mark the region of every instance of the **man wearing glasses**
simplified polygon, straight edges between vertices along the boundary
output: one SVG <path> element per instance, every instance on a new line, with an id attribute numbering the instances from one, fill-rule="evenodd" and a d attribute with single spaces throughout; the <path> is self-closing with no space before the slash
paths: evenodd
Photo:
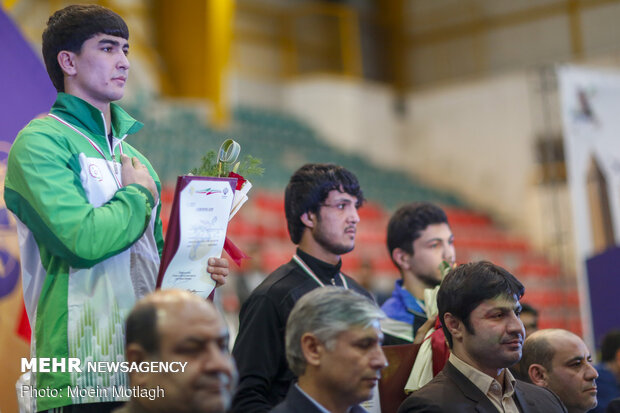
<path id="1" fill-rule="evenodd" d="M 285 191 L 285 211 L 290 238 L 298 247 L 291 260 L 274 271 L 260 284 L 243 305 L 240 314 L 239 333 L 233 349 L 233 355 L 238 365 L 240 379 L 238 389 L 233 401 L 232 412 L 267 412 L 284 399 L 289 387 L 295 376 L 287 366 L 285 355 L 284 331 L 288 316 L 297 300 L 310 291 L 328 285 L 351 289 L 370 297 L 369 293 L 352 279 L 341 273 L 341 255 L 350 252 L 354 248 L 357 225 L 360 220 L 357 210 L 364 200 L 357 178 L 345 168 L 331 164 L 306 164 L 293 174 Z"/>

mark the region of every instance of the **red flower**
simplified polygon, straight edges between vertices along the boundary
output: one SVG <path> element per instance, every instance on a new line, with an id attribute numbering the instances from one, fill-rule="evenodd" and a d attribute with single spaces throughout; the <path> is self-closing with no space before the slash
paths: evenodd
<path id="1" fill-rule="evenodd" d="M 246 179 L 242 176 L 238 174 L 233 172 L 229 172 L 228 177 L 237 178 L 236 190 L 240 190 L 245 182 L 246 182 Z"/>

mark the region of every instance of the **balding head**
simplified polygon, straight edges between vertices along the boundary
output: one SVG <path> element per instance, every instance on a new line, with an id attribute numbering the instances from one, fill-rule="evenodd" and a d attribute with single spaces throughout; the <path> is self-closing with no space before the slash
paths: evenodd
<path id="1" fill-rule="evenodd" d="M 523 347 L 523 355 L 519 366 L 521 375 L 537 386 L 548 388 L 557 394 L 567 408 L 569 413 L 581 413 L 586 412 L 597 405 L 595 379 L 599 376 L 592 364 L 592 360 L 590 352 L 581 338 L 571 332 L 560 329 L 547 329 L 537 331 L 527 338 Z"/>
<path id="2" fill-rule="evenodd" d="M 159 290 L 146 296 L 138 301 L 128 316 L 126 322 L 126 345 L 133 343 L 138 343 L 148 352 L 152 354 L 159 351 L 159 338 L 157 332 L 157 326 L 169 317 L 171 309 L 173 311 L 175 306 L 184 305 L 195 305 L 202 308 L 207 314 L 211 314 L 217 317 L 217 312 L 214 306 L 210 303 L 195 295 L 183 290 L 171 289 L 167 290 Z"/>
<path id="3" fill-rule="evenodd" d="M 141 409 L 148 412 L 162 411 L 215 413 L 225 411 L 229 405 L 236 375 L 234 364 L 228 352 L 228 334 L 224 323 L 212 303 L 186 291 L 176 290 L 160 290 L 147 296 L 138 302 L 127 319 L 127 340 L 126 353 L 128 361 L 138 363 L 155 361 L 185 363 L 183 372 L 131 372 L 130 377 L 131 385 L 143 388 L 161 388 L 165 396 L 152 400 L 141 398 L 132 399 L 132 404 L 139 404 Z"/>

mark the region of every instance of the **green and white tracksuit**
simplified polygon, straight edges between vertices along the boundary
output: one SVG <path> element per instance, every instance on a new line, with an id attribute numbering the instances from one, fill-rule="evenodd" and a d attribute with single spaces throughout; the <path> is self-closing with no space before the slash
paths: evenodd
<path id="1" fill-rule="evenodd" d="M 33 388 L 58 390 L 59 397 L 37 397 L 36 410 L 42 410 L 72 404 L 125 400 L 114 396 L 111 388 L 128 383 L 125 373 L 93 373 L 85 370 L 88 361 L 124 361 L 124 319 L 136 300 L 155 288 L 163 240 L 159 209 L 149 191 L 141 185 L 133 184 L 122 187 L 120 155 L 135 156 L 147 166 L 160 191 L 161 187 L 158 177 L 146 158 L 123 140 L 127 135 L 138 131 L 143 126 L 115 104 L 111 105 L 113 146 L 109 142 L 103 115 L 99 110 L 75 96 L 60 93 L 48 116 L 30 122 L 18 135 L 10 151 L 4 192 L 6 205 L 17 216 L 21 258 L 24 298 L 33 333 L 31 356 L 39 358 L 80 358 L 83 372 L 36 372 Z M 93 397 L 70 397 L 69 388 L 96 388 L 98 396 Z"/>

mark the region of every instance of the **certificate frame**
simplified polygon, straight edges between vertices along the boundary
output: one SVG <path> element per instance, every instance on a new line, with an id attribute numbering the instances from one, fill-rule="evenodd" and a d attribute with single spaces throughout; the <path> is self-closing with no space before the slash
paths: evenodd
<path id="1" fill-rule="evenodd" d="M 237 182 L 237 178 L 226 178 L 184 175 L 178 177 L 176 185 L 168 227 L 165 239 L 156 287 L 158 289 L 163 287 L 167 269 L 179 251 L 180 244 L 182 238 L 180 213 L 182 208 L 181 203 L 181 193 L 191 184 L 199 181 L 199 184 L 213 182 L 219 182 L 222 187 L 222 182 L 227 183 L 224 187 L 229 189 L 231 193 L 231 202 L 234 195 Z M 225 231 L 221 241 L 222 246 L 219 250 L 217 255 L 221 256 L 221 251 L 223 247 L 227 228 L 230 211 L 228 209 L 224 226 Z M 214 289 L 207 295 L 212 299 Z"/>

